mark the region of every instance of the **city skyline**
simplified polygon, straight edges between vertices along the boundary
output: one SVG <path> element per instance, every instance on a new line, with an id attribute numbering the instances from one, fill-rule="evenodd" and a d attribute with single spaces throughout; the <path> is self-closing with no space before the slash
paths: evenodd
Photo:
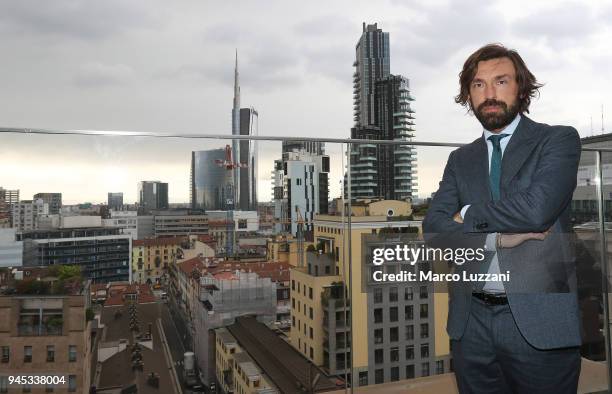
<path id="1" fill-rule="evenodd" d="M 418 120 L 416 141 L 470 142 L 481 133 L 477 121 L 452 101 L 457 91 L 457 74 L 467 54 L 487 42 L 498 41 L 519 50 L 538 78 L 546 84 L 532 106 L 533 117 L 550 124 L 573 124 L 584 137 L 591 135 L 591 117 L 595 135 L 601 131 L 601 105 L 610 109 L 606 96 L 612 81 L 607 70 L 612 60 L 603 47 L 612 34 L 604 23 L 612 13 L 611 2 L 593 4 L 524 2 L 518 7 L 504 0 L 483 5 L 478 2 L 385 3 L 327 4 L 324 9 L 275 3 L 273 8 L 280 14 L 291 8 L 296 19 L 274 18 L 275 12 L 259 18 L 265 7 L 253 4 L 187 4 L 180 8 L 159 4 L 110 2 L 92 7 L 79 2 L 32 6 L 25 2 L 0 5 L 0 26 L 6 33 L 0 40 L 0 48 L 7 54 L 0 103 L 4 109 L 2 126 L 188 133 L 231 134 L 231 108 L 235 49 L 240 53 L 241 99 L 260 110 L 259 135 L 349 138 L 352 121 L 352 61 L 363 23 L 376 23 L 390 35 L 393 49 L 390 72 L 410 79 Z M 0 165 L 4 170 L 2 186 L 21 190 L 25 198 L 38 192 L 60 191 L 67 204 L 86 201 L 103 202 L 109 191 L 124 191 L 126 204 L 134 202 L 137 181 L 156 178 L 169 183 L 170 203 L 189 202 L 189 152 L 223 147 L 228 141 L 177 141 L 111 137 L 50 137 L 3 134 L 0 149 Z M 436 188 L 447 149 L 418 148 L 419 197 L 426 197 Z M 330 196 L 338 196 L 342 170 L 338 148 L 328 144 L 331 166 Z M 260 160 L 259 189 L 263 201 L 269 201 L 271 161 Z M 280 143 L 260 144 L 260 158 L 271 151 L 280 152 Z M 96 15 L 108 16 L 112 23 L 100 24 Z"/>

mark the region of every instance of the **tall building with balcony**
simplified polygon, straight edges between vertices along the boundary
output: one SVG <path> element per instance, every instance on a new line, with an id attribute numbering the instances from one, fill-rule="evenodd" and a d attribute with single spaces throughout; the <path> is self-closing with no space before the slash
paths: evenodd
<path id="1" fill-rule="evenodd" d="M 434 284 L 427 282 L 374 282 L 372 278 L 371 249 L 383 245 L 394 248 L 396 244 L 411 244 L 418 247 L 422 243 L 417 236 L 421 222 L 405 220 L 411 213 L 410 203 L 403 201 L 382 201 L 356 202 L 352 208 L 352 221 L 350 233 L 346 226 L 346 217 L 329 215 L 317 215 L 314 222 L 314 240 L 320 251 L 306 253 L 306 266 L 293 268 L 291 272 L 291 344 L 304 355 L 331 375 L 345 376 L 352 364 L 354 373 L 352 380 L 353 387 L 371 385 L 447 372 L 450 368 L 449 340 L 445 330 L 448 297 L 443 290 L 434 291 Z M 399 272 L 397 264 L 387 264 L 384 269 Z M 348 262 L 350 252 L 352 256 L 351 269 Z"/>
<path id="2" fill-rule="evenodd" d="M 59 214 L 62 206 L 62 193 L 38 193 L 33 196 L 33 200 L 37 200 L 40 199 L 49 206 L 49 214 Z"/>
<path id="3" fill-rule="evenodd" d="M 0 295 L 0 392 L 8 393 L 27 392 L 37 393 L 52 392 L 88 393 L 91 382 L 90 374 L 91 362 L 91 324 L 88 320 L 86 311 L 89 306 L 89 283 L 68 279 L 61 281 L 41 268 L 24 268 L 0 283 L 5 290 Z M 35 386 L 31 385 L 8 385 L 8 375 L 51 375 L 62 376 L 65 380 L 64 384 Z"/>
<path id="4" fill-rule="evenodd" d="M 297 230 L 299 215 L 304 221 L 304 231 L 312 231 L 315 214 L 324 214 L 328 212 L 329 187 L 329 171 L 330 167 L 329 156 L 314 154 L 302 150 L 282 153 L 282 159 L 275 161 L 273 175 L 273 191 L 274 217 L 277 222 L 275 230 L 279 232 L 289 232 L 295 236 Z"/>
<path id="5" fill-rule="evenodd" d="M 351 130 L 351 139 L 364 139 L 398 141 L 410 141 L 414 136 L 414 112 L 409 105 L 414 99 L 410 93 L 409 80 L 399 75 L 391 75 L 390 70 L 390 57 L 389 34 L 377 28 L 377 24 L 366 26 L 364 22 L 362 36 L 357 44 L 354 76 L 354 126 Z M 397 145 L 369 144 L 352 144 L 349 156 L 349 170 L 351 174 L 351 195 L 352 199 L 367 198 L 379 198 L 391 200 L 405 200 L 416 196 L 416 151 L 412 147 Z"/>
<path id="6" fill-rule="evenodd" d="M 139 211 L 146 214 L 152 210 L 163 209 L 168 209 L 168 183 L 164 183 L 159 181 L 140 181 L 138 185 Z"/>

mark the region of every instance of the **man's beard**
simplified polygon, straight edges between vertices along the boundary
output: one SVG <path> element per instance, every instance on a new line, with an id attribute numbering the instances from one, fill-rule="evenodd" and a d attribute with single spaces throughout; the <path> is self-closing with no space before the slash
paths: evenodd
<path id="1" fill-rule="evenodd" d="M 488 99 L 481 103 L 474 112 L 476 117 L 485 129 L 490 131 L 504 128 L 512 122 L 518 113 L 518 100 L 508 108 L 505 102 L 492 99 Z M 502 110 L 499 112 L 483 112 L 484 107 L 490 106 L 497 105 Z"/>

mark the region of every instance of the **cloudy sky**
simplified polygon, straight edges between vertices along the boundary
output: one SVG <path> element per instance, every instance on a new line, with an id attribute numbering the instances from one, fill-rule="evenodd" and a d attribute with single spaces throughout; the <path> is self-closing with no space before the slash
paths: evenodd
<path id="1" fill-rule="evenodd" d="M 519 51 L 536 76 L 546 84 L 539 99 L 532 104 L 531 117 L 544 123 L 574 125 L 583 137 L 593 133 L 601 133 L 601 107 L 603 103 L 606 130 L 611 131 L 612 53 L 608 50 L 612 37 L 612 6 L 611 2 L 515 1 L 315 1 L 211 1 L 113 0 L 95 1 L 73 0 L 35 1 L 0 1 L 0 51 L 2 55 L 0 79 L 0 127 L 115 130 L 193 134 L 230 134 L 234 56 L 237 48 L 239 56 L 243 107 L 253 106 L 259 110 L 259 135 L 348 138 L 352 121 L 352 65 L 363 22 L 375 23 L 390 34 L 391 72 L 410 78 L 417 120 L 417 141 L 470 142 L 482 132 L 477 122 L 452 100 L 457 90 L 457 75 L 466 56 L 485 43 L 500 42 Z M 170 202 L 188 202 L 190 151 L 223 146 L 227 141 L 186 140 L 116 137 L 58 137 L 0 134 L 0 187 L 20 189 L 23 200 L 40 191 L 62 191 L 65 203 L 105 201 L 107 191 L 123 191 L 127 202 L 135 201 L 137 180 L 154 179 L 170 182 Z M 435 190 L 449 149 L 420 148 L 418 154 L 420 196 L 425 197 Z M 278 143 L 261 143 L 260 195 L 269 198 L 269 167 L 279 150 Z M 332 195 L 337 195 L 342 171 L 341 146 L 327 146 L 333 165 Z"/>

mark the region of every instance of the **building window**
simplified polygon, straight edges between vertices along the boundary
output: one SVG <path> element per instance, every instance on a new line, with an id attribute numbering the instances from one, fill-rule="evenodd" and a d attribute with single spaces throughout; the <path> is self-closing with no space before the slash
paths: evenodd
<path id="1" fill-rule="evenodd" d="M 398 362 L 399 360 L 399 348 L 397 347 L 394 347 L 390 348 L 390 361 L 393 362 Z"/>
<path id="2" fill-rule="evenodd" d="M 420 299 L 427 299 L 428 297 L 428 290 L 427 286 L 420 286 Z"/>
<path id="3" fill-rule="evenodd" d="M 295 309 L 295 304 L 296 306 L 295 300 L 296 299 L 292 297 L 292 308 Z"/>
<path id="4" fill-rule="evenodd" d="M 9 346 L 2 346 L 1 349 L 1 358 L 0 362 L 3 363 L 8 363 L 10 360 L 10 350 Z"/>
<path id="5" fill-rule="evenodd" d="M 295 327 L 295 316 L 292 316 L 292 326 Z"/>
<path id="6" fill-rule="evenodd" d="M 428 317 L 428 304 L 421 304 L 420 307 L 420 318 L 423 319 L 427 319 Z"/>
<path id="7" fill-rule="evenodd" d="M 389 288 L 389 302 L 397 302 L 398 300 L 398 288 L 394 286 Z"/>
<path id="8" fill-rule="evenodd" d="M 310 347 L 310 358 L 312 359 L 314 358 L 314 354 L 313 347 Z"/>
<path id="9" fill-rule="evenodd" d="M 292 282 L 291 285 L 292 290 L 295 290 L 295 280 L 290 281 Z"/>
<path id="10" fill-rule="evenodd" d="M 53 345 L 48 345 L 47 348 L 47 362 L 54 362 L 55 360 L 55 346 Z"/>
<path id="11" fill-rule="evenodd" d="M 68 360 L 70 362 L 76 362 L 77 358 L 77 350 L 75 345 L 69 345 L 69 349 Z"/>
<path id="12" fill-rule="evenodd" d="M 26 383 L 23 385 L 22 392 L 26 393 L 30 393 L 32 388 L 32 385 L 28 383 Z"/>
<path id="13" fill-rule="evenodd" d="M 421 330 L 420 337 L 423 339 L 425 339 L 429 337 L 428 332 L 428 323 L 423 323 L 420 328 Z"/>
<path id="14" fill-rule="evenodd" d="M 384 350 L 382 349 L 375 349 L 374 355 L 375 360 L 375 364 L 380 364 L 384 363 Z"/>
<path id="15" fill-rule="evenodd" d="M 68 380 L 68 391 L 71 392 L 76 392 L 76 375 L 69 375 Z"/>
<path id="16" fill-rule="evenodd" d="M 415 369 L 414 365 L 407 365 L 406 368 L 406 379 L 411 379 L 415 377 Z"/>
<path id="17" fill-rule="evenodd" d="M 313 299 L 313 288 L 311 287 L 309 287 L 309 297 L 312 301 Z"/>
<path id="18" fill-rule="evenodd" d="M 437 361 L 436 362 L 436 374 L 443 374 L 444 372 L 444 362 L 443 360 L 439 360 Z"/>
<path id="19" fill-rule="evenodd" d="M 8 376 L 0 376 L 0 393 L 7 393 L 8 391 Z"/>
<path id="20" fill-rule="evenodd" d="M 409 301 L 413 300 L 413 291 L 412 287 L 406 287 L 404 297 L 405 301 Z"/>
<path id="21" fill-rule="evenodd" d="M 374 310 L 374 323 L 382 323 L 383 319 L 383 309 L 381 308 L 377 308 L 375 309 Z"/>
<path id="22" fill-rule="evenodd" d="M 364 372 L 359 372 L 359 386 L 367 386 L 368 384 L 368 372 L 366 371 Z"/>
<path id="23" fill-rule="evenodd" d="M 406 361 L 415 359 L 414 358 L 414 345 L 409 345 L 405 347 L 405 357 Z"/>
<path id="24" fill-rule="evenodd" d="M 414 340 L 414 329 L 413 325 L 407 325 L 405 328 L 405 339 L 409 341 L 412 340 Z"/>
<path id="25" fill-rule="evenodd" d="M 311 307 L 309 307 L 309 315 L 310 319 L 313 319 L 313 308 Z"/>
<path id="26" fill-rule="evenodd" d="M 24 346 L 24 363 L 31 363 L 32 361 L 32 347 L 30 346 Z"/>
<path id="27" fill-rule="evenodd" d="M 390 330 L 390 342 L 397 342 L 399 339 L 399 328 L 397 327 L 391 327 Z"/>
<path id="28" fill-rule="evenodd" d="M 429 346 L 427 343 L 421 345 L 421 358 L 428 358 L 429 356 Z"/>
<path id="29" fill-rule="evenodd" d="M 397 322 L 398 320 L 398 307 L 391 307 L 389 310 L 390 315 L 389 320 L 390 318 L 390 322 Z"/>
<path id="30" fill-rule="evenodd" d="M 413 315 L 414 315 L 413 311 L 414 309 L 413 305 L 406 305 L 405 308 L 405 320 L 413 320 Z"/>
<path id="31" fill-rule="evenodd" d="M 375 384 L 379 384 L 384 383 L 384 370 L 382 369 L 376 369 L 375 372 Z"/>
<path id="32" fill-rule="evenodd" d="M 313 328 L 311 327 L 309 327 L 309 335 L 310 339 L 313 339 Z"/>
<path id="33" fill-rule="evenodd" d="M 383 301 L 383 289 L 379 287 L 375 288 L 374 289 L 374 303 L 382 303 Z"/>
<path id="34" fill-rule="evenodd" d="M 423 364 L 422 362 L 422 371 L 421 376 L 424 377 L 429 376 L 430 373 L 429 368 L 429 364 L 428 362 L 424 362 Z"/>
<path id="35" fill-rule="evenodd" d="M 399 380 L 399 367 L 392 367 L 390 372 L 391 372 L 390 380 L 393 382 Z"/>
<path id="36" fill-rule="evenodd" d="M 374 332 L 374 343 L 377 344 L 382 344 L 384 341 L 384 337 L 383 330 L 382 328 L 380 329 L 375 329 Z"/>

